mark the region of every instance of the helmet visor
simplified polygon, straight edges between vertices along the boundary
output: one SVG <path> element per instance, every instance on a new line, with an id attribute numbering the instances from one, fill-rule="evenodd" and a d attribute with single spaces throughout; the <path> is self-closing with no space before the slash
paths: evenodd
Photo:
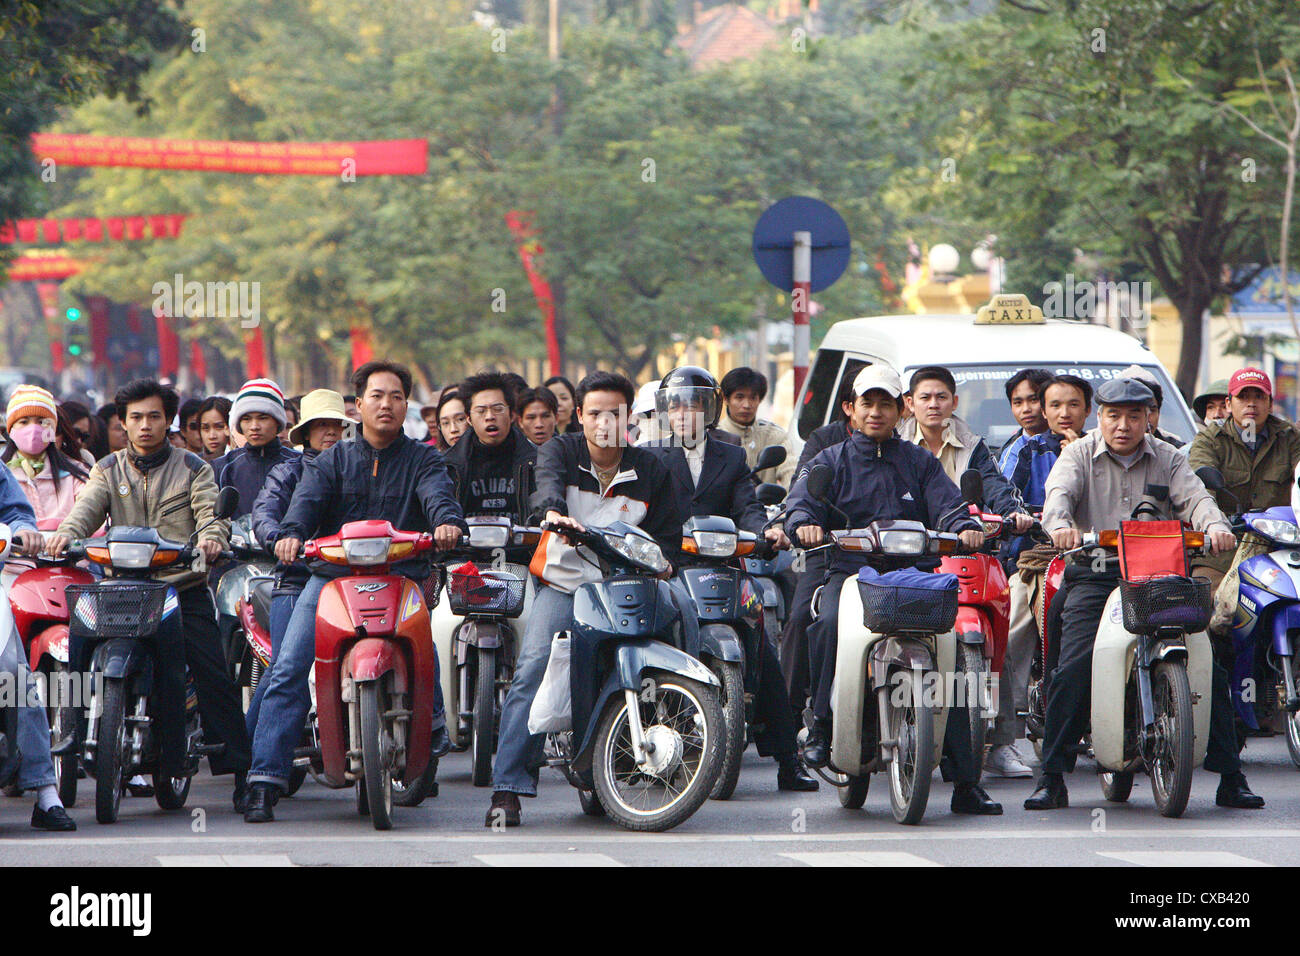
<path id="1" fill-rule="evenodd" d="M 665 434 L 671 433 L 674 438 L 687 441 L 697 441 L 705 437 L 705 429 L 717 421 L 718 403 L 716 390 L 710 388 L 694 386 L 676 386 L 659 390 L 655 395 L 657 411 L 661 428 Z"/>

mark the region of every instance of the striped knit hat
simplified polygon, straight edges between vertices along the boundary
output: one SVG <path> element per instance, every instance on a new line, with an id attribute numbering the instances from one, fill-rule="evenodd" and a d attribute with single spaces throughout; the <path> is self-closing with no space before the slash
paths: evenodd
<path id="1" fill-rule="evenodd" d="M 250 380 L 244 383 L 237 395 L 230 412 L 230 427 L 238 431 L 240 419 L 247 413 L 258 412 L 267 414 L 276 419 L 282 429 L 287 424 L 287 419 L 282 391 L 274 381 L 265 378 Z"/>
<path id="2" fill-rule="evenodd" d="M 12 394 L 7 406 L 6 427 L 12 429 L 15 421 L 25 416 L 57 418 L 56 401 L 53 395 L 45 389 L 34 385 L 19 385 Z"/>

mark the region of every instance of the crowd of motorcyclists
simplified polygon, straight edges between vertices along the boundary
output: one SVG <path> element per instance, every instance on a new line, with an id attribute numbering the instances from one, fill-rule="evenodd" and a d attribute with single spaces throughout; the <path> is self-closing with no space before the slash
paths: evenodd
<path id="1" fill-rule="evenodd" d="M 230 519 L 250 515 L 257 543 L 277 562 L 269 620 L 273 658 L 245 709 L 221 643 L 210 570 L 172 567 L 156 575 L 176 588 L 183 640 L 166 648 L 156 689 L 162 714 L 182 714 L 189 672 L 206 741 L 225 745 L 208 757 L 213 774 L 233 774 L 233 806 L 249 823 L 271 822 L 286 792 L 308 710 L 318 604 L 328 583 L 345 569 L 304 557 L 304 545 L 358 520 L 387 520 L 395 530 L 430 533 L 436 552 L 451 552 L 468 532 L 467 516 L 498 515 L 547 530 L 536 548 L 511 545 L 505 560 L 527 566 L 535 589 L 501 709 L 486 824 L 521 825 L 520 797 L 536 796 L 546 735 L 529 733 L 529 717 L 557 634 L 572 626 L 577 588 L 602 576 L 601 567 L 565 535 L 622 521 L 651 535 L 670 564 L 664 576 L 681 616 L 683 650 L 700 656 L 699 614 L 677 573 L 693 559 L 683 548 L 683 525 L 694 517 L 723 516 L 774 550 L 800 553 L 802 561 L 782 568 L 783 621 L 762 641 L 753 699 L 758 753 L 774 758 L 780 791 L 814 791 L 831 760 L 840 585 L 862 566 L 850 551 L 825 547 L 831 530 L 909 519 L 980 549 L 986 531 L 963 501 L 962 475 L 979 473 L 985 508 L 1004 517 L 1018 537 L 999 554 L 1010 573 L 1010 623 L 987 755 L 973 752 L 963 704 L 953 704 L 941 748 L 955 814 L 1000 814 L 1003 810 L 980 785 L 981 775 L 1029 778 L 1035 773 L 1016 743 L 1024 734 L 1026 674 L 1038 632 L 1028 576 L 1014 571 L 1031 529 L 1040 526 L 1057 552 L 1079 549 L 1088 531 L 1118 527 L 1143 502 L 1152 517 L 1176 519 L 1205 534 L 1206 548 L 1191 570 L 1218 589 L 1209 743 L 1203 767 L 1220 775 L 1216 803 L 1227 808 L 1263 807 L 1245 781 L 1229 692 L 1226 635 L 1236 601 L 1236 566 L 1243 558 L 1228 514 L 1292 505 L 1299 496 L 1300 431 L 1273 412 L 1273 384 L 1261 369 L 1243 368 L 1194 399 L 1199 431 L 1187 448 L 1159 428 L 1160 384 L 1137 366 L 1100 384 L 1032 367 L 1006 381 L 1007 416 L 1020 430 L 995 450 L 960 417 L 957 380 L 941 365 L 919 368 L 905 381 L 887 365 L 866 365 L 839 389 L 836 418 L 805 440 L 757 416 L 769 384 L 754 368 L 734 368 L 719 380 L 702 368 L 682 366 L 652 385 L 653 404 L 642 403 L 634 383 L 616 372 L 593 371 L 575 385 L 561 376 L 534 387 L 517 374 L 486 370 L 444 389 L 418 411 L 428 434 L 414 439 L 405 430 L 413 376 L 396 361 L 372 361 L 356 369 L 346 394 L 323 387 L 291 399 L 270 378 L 248 380 L 232 401 L 220 395 L 186 398 L 153 379 L 128 382 L 97 412 L 30 384 L 17 387 L 8 401 L 0 483 L 0 520 L 13 531 L 15 554 L 4 568 L 6 585 L 23 565 L 20 553 L 57 557 L 106 526 L 144 526 L 171 540 L 194 539 L 210 567 L 229 560 Z M 1026 810 L 1068 807 L 1067 779 L 1087 733 L 1093 638 L 1120 573 L 1114 556 L 1069 567 L 1058 598 L 1059 638 L 1047 691 L 1041 769 Z M 37 794 L 30 824 L 45 831 L 77 828 L 59 798 L 51 759 L 80 745 L 80 739 L 52 740 L 43 707 L 18 706 L 16 789 Z M 180 775 L 186 748 L 180 717 L 160 722 L 159 776 Z M 452 747 L 440 680 L 435 680 L 432 755 L 439 758 Z M 394 564 L 393 571 L 427 588 L 431 563 L 420 554 Z M 13 675 L 29 668 L 18 637 L 7 634 L 0 669 Z M 216 514 L 217 494 L 228 487 L 239 491 L 235 514 Z M 73 635 L 68 656 L 73 673 L 88 668 L 86 648 Z M 1209 466 L 1223 475 L 1224 488 L 1209 491 L 1196 471 Z M 758 469 L 762 451 L 776 445 L 787 452 L 781 464 Z M 759 486 L 785 491 L 784 508 L 759 501 Z M 829 470 L 828 491 L 813 493 L 808 476 Z M 129 792 L 147 795 L 150 784 L 136 776 Z"/>

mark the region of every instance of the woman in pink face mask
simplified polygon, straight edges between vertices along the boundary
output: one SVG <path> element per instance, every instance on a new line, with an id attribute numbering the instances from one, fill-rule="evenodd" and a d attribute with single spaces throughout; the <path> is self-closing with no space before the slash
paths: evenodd
<path id="1" fill-rule="evenodd" d="M 71 457 L 64 449 L 69 448 L 67 435 L 60 435 L 58 410 L 53 394 L 38 386 L 23 385 L 16 388 L 8 403 L 6 419 L 8 438 L 0 457 L 21 484 L 36 515 L 38 529 L 54 530 L 71 509 L 76 496 L 88 477 L 87 463 L 79 457 Z"/>

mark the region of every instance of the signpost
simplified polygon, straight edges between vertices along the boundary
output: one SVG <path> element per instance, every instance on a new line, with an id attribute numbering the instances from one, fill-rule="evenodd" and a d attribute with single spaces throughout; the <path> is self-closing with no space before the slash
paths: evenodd
<path id="1" fill-rule="evenodd" d="M 762 275 L 773 285 L 791 295 L 791 306 L 794 325 L 794 395 L 798 396 L 808 370 L 810 349 L 809 313 L 812 293 L 829 287 L 840 277 L 849 262 L 851 251 L 850 234 L 843 219 L 829 204 L 810 197 L 794 196 L 777 201 L 761 215 L 754 229 L 752 247 L 754 259 Z"/>

